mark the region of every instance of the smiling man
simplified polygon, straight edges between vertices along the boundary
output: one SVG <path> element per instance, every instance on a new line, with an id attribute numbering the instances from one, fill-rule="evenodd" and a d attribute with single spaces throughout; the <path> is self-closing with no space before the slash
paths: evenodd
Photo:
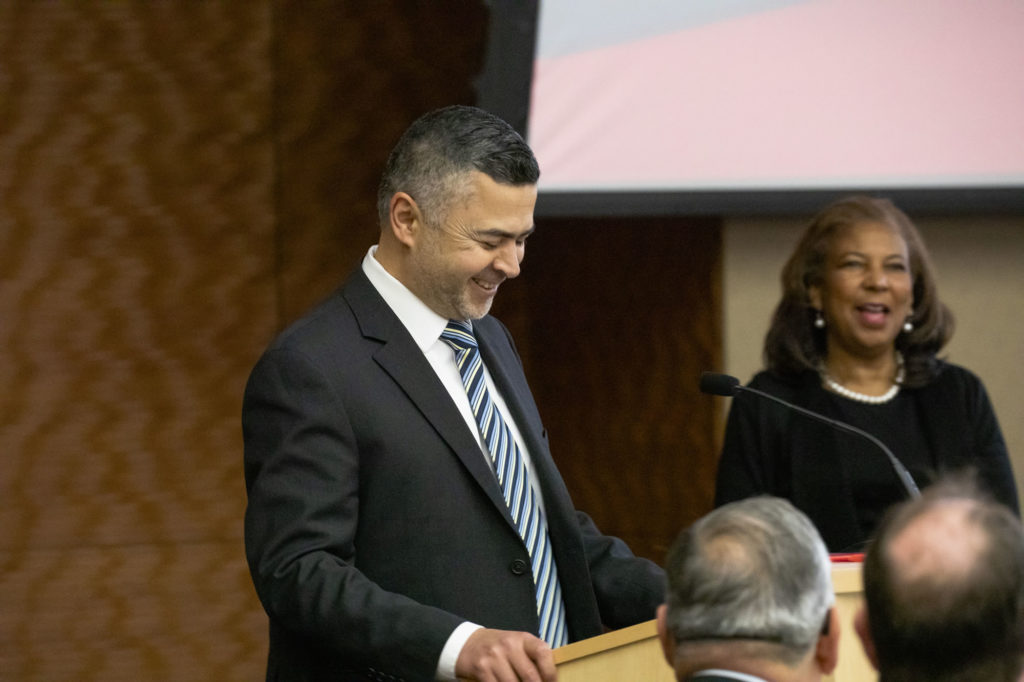
<path id="1" fill-rule="evenodd" d="M 242 407 L 248 505 L 245 523 L 246 551 L 254 584 L 271 622 L 267 680 L 463 679 L 554 680 L 552 647 L 653 618 L 664 593 L 664 573 L 651 562 L 635 557 L 621 541 L 601 534 L 586 515 L 575 510 L 552 459 L 545 432 L 508 329 L 487 313 L 503 281 L 518 276 L 533 221 L 539 171 L 531 149 L 507 123 L 477 108 L 458 106 L 434 111 L 413 122 L 391 153 L 377 193 L 381 235 L 345 286 L 274 340 L 252 372 Z"/>

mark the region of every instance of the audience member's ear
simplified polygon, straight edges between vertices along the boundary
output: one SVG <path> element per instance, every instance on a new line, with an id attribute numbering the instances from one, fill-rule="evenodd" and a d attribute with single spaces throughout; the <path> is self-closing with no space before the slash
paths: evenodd
<path id="1" fill-rule="evenodd" d="M 854 620 L 854 626 L 866 655 L 876 670 L 878 669 L 877 658 L 874 644 L 870 632 L 868 621 L 866 606 L 862 605 L 855 615 Z"/>
<path id="2" fill-rule="evenodd" d="M 836 667 L 838 662 L 838 651 L 841 627 L 837 609 L 833 607 L 829 610 L 827 618 L 827 626 L 823 628 L 815 649 L 815 659 L 823 674 L 830 675 Z"/>
<path id="3" fill-rule="evenodd" d="M 664 656 L 669 666 L 673 668 L 675 667 L 674 655 L 675 647 L 674 639 L 668 628 L 667 619 L 667 605 L 663 604 L 658 607 L 656 615 L 656 622 L 658 635 Z"/>

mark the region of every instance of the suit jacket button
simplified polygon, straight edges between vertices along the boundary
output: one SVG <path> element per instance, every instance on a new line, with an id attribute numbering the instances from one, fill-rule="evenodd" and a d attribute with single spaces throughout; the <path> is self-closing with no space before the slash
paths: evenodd
<path id="1" fill-rule="evenodd" d="M 510 568 L 511 572 L 515 575 L 523 575 L 529 569 L 529 565 L 524 561 L 520 559 L 516 559 L 510 564 Z"/>

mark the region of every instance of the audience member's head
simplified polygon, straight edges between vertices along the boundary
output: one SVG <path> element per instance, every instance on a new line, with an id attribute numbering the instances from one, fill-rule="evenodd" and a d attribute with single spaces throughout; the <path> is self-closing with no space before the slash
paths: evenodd
<path id="1" fill-rule="evenodd" d="M 856 618 L 856 629 L 883 682 L 926 680 L 933 682 L 1009 682 L 1019 679 L 1024 663 L 1024 532 L 1018 519 L 1004 506 L 984 498 L 970 481 L 960 479 L 941 482 L 927 489 L 921 498 L 893 508 L 878 529 L 864 561 L 865 606 Z"/>
<path id="2" fill-rule="evenodd" d="M 680 680 L 700 670 L 725 669 L 778 680 L 816 680 L 832 671 L 836 665 L 839 623 L 834 611 L 830 560 L 825 546 L 813 524 L 787 500 L 763 496 L 742 500 L 715 509 L 681 533 L 670 550 L 667 562 L 668 593 L 666 603 L 658 610 L 658 629 L 665 655 Z"/>

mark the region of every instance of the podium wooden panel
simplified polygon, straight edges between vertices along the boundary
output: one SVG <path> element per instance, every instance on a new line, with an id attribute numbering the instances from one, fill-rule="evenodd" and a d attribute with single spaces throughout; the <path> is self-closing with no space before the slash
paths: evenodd
<path id="1" fill-rule="evenodd" d="M 657 634 L 655 621 L 651 620 L 637 625 L 608 633 L 559 648 L 553 652 L 560 682 L 675 682 L 674 672 L 664 660 Z M 861 567 L 860 563 L 841 563 L 833 565 L 832 577 L 841 627 L 839 650 L 839 663 L 833 674 L 823 679 L 833 682 L 875 682 L 876 673 L 865 656 L 853 627 L 853 619 L 862 598 Z"/>
<path id="2" fill-rule="evenodd" d="M 832 571 L 833 586 L 836 596 L 836 606 L 840 621 L 841 631 L 838 664 L 834 674 L 824 679 L 836 682 L 874 682 L 877 678 L 876 672 L 864 653 L 860 640 L 853 627 L 853 619 L 863 600 L 863 587 L 861 573 L 861 563 L 856 562 L 834 564 Z"/>
<path id="3" fill-rule="evenodd" d="M 560 682 L 675 682 L 674 672 L 664 659 L 658 638 L 655 621 L 651 620 L 630 627 L 614 631 L 555 649 L 553 652 Z"/>

